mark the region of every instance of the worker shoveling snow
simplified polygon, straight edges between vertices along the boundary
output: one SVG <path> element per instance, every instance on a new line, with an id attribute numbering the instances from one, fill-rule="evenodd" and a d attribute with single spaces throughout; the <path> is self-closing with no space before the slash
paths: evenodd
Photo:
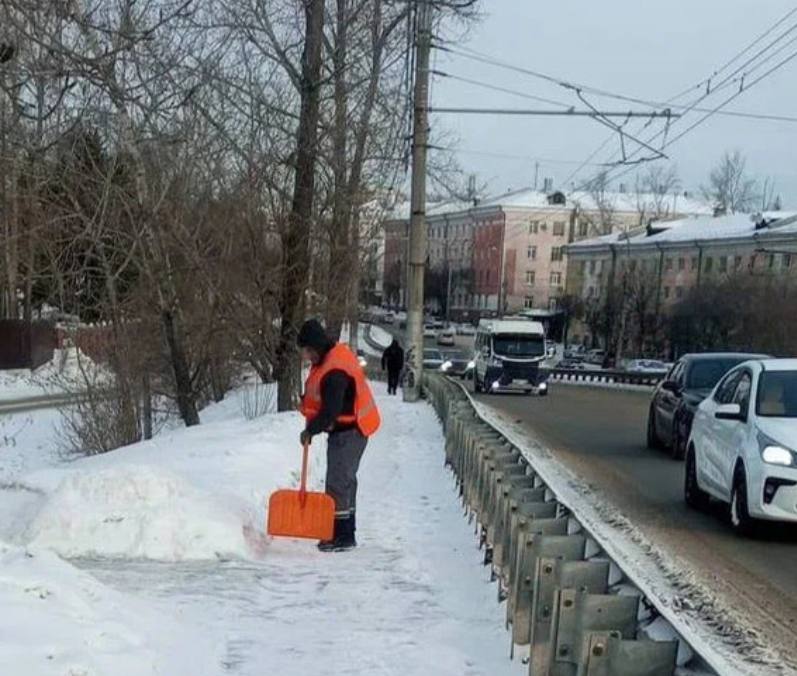
<path id="1" fill-rule="evenodd" d="M 208 659 L 205 669 L 171 669 L 179 643 L 167 649 L 145 636 L 136 639 L 149 649 L 138 670 L 113 672 L 121 674 L 302 674 L 309 670 L 353 674 L 522 674 L 527 668 L 508 660 L 502 608 L 495 603 L 495 589 L 475 547 L 472 529 L 463 518 L 451 478 L 443 467 L 442 434 L 430 406 L 410 406 L 384 394 L 384 385 L 375 388 L 384 426 L 372 439 L 362 460 L 357 550 L 335 554 L 318 553 L 313 542 L 266 538 L 264 534 L 266 497 L 276 488 L 297 485 L 300 454 L 298 438 L 302 423 L 298 414 L 274 414 L 246 420 L 233 400 L 203 411 L 202 426 L 166 432 L 154 439 L 101 456 L 86 458 L 20 476 L 15 481 L 33 496 L 13 538 L 16 551 L 57 552 L 74 560 L 81 576 L 120 598 L 133 598 L 130 613 L 146 622 L 164 607 L 179 612 L 164 615 L 163 627 L 178 623 L 187 637 L 199 626 L 203 653 Z M 71 639 L 89 624 L 103 622 L 101 613 L 71 620 L 68 613 L 51 615 L 42 604 L 40 616 L 26 615 L 29 621 L 54 624 L 50 653 L 89 658 L 97 648 Z M 324 472 L 323 444 L 318 439 L 311 450 L 311 485 L 319 489 Z M 41 667 L 24 669 L 31 676 L 54 673 L 41 648 Z M 8 663 L 16 648 L 1 641 L 0 665 Z M 12 586 L 0 587 L 0 604 L 17 593 Z M 126 643 L 119 648 L 125 660 L 136 654 Z M 85 674 L 108 673 L 97 667 Z M 70 571 L 74 566 L 53 558 Z"/>

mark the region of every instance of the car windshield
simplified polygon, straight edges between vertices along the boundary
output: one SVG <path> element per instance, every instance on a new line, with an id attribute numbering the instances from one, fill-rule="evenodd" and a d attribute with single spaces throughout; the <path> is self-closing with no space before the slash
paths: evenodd
<path id="1" fill-rule="evenodd" d="M 450 360 L 458 361 L 465 360 L 466 358 L 465 354 L 460 351 L 448 351 L 445 353 L 445 357 Z"/>
<path id="2" fill-rule="evenodd" d="M 765 417 L 782 417 L 793 418 L 797 417 L 797 371 L 764 371 L 759 379 L 756 408 L 757 415 Z"/>
<path id="3" fill-rule="evenodd" d="M 438 350 L 430 349 L 425 349 L 423 355 L 425 360 L 442 360 L 442 355 Z"/>
<path id="4" fill-rule="evenodd" d="M 724 374 L 743 360 L 738 358 L 719 358 L 717 359 L 700 359 L 695 361 L 688 373 L 686 385 L 687 389 L 712 389 Z"/>
<path id="5" fill-rule="evenodd" d="M 493 349 L 496 355 L 511 357 L 533 357 L 542 356 L 545 352 L 545 345 L 544 338 L 538 335 L 524 334 L 499 334 L 493 336 Z"/>

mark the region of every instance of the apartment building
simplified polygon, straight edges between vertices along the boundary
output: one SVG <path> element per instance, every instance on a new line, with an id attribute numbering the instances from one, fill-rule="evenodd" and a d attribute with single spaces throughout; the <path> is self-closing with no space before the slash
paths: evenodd
<path id="1" fill-rule="evenodd" d="M 617 232 L 571 244 L 567 248 L 567 294 L 581 299 L 587 308 L 600 308 L 609 293 L 621 287 L 624 278 L 648 296 L 655 314 L 668 313 L 692 288 L 712 280 L 720 280 L 736 274 L 764 275 L 769 274 L 792 275 L 797 279 L 797 212 L 767 212 L 755 214 L 738 214 L 716 217 L 695 217 L 657 223 L 623 232 Z M 594 343 L 596 338 L 585 324 L 577 324 L 573 329 L 574 342 Z"/>
<path id="2" fill-rule="evenodd" d="M 427 212 L 429 270 L 451 271 L 450 304 L 452 317 L 507 313 L 534 309 L 555 310 L 565 290 L 567 278 L 567 244 L 617 231 L 624 232 L 637 227 L 655 214 L 663 218 L 712 212 L 708 205 L 683 194 L 662 196 L 620 192 L 597 194 L 582 192 L 542 191 L 523 189 L 469 204 L 450 202 L 432 205 Z M 398 218 L 386 223 L 385 271 L 394 270 L 401 276 L 395 260 L 405 256 L 408 221 Z M 403 293 L 393 294 L 403 300 Z"/>

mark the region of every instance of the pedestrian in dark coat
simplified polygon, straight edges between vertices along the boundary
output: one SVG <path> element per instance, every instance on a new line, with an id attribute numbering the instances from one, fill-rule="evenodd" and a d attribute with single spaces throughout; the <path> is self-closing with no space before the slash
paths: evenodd
<path id="1" fill-rule="evenodd" d="M 401 347 L 397 339 L 394 338 L 391 344 L 383 352 L 381 363 L 383 371 L 387 369 L 388 377 L 388 394 L 396 394 L 400 376 L 404 363 L 404 351 Z"/>

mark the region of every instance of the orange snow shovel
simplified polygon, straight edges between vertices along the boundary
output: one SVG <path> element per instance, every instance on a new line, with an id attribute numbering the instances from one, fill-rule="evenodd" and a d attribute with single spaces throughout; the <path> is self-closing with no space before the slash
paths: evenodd
<path id="1" fill-rule="evenodd" d="M 316 492 L 307 492 L 306 487 L 309 444 L 304 443 L 303 451 L 301 478 L 299 490 L 282 489 L 273 493 L 269 498 L 267 529 L 268 535 L 325 540 L 332 540 L 334 528 L 335 504 L 333 498 L 326 493 Z"/>

